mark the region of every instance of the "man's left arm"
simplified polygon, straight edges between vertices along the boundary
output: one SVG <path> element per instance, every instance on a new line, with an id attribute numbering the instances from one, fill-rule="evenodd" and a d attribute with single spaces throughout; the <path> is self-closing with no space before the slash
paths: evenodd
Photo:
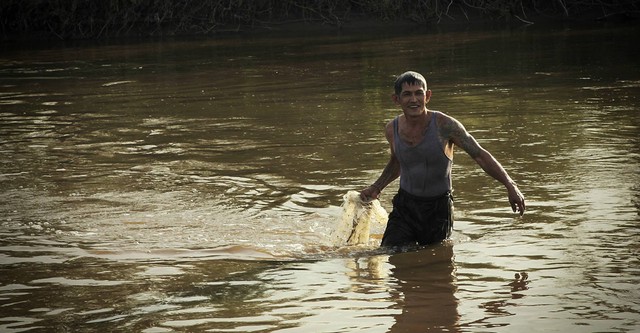
<path id="1" fill-rule="evenodd" d="M 486 150 L 480 146 L 480 145 L 470 133 L 468 133 L 462 124 L 453 118 L 449 118 L 444 128 L 443 134 L 447 135 L 453 143 L 461 148 L 470 155 L 485 172 L 503 184 L 507 188 L 509 201 L 513 211 L 523 215 L 525 210 L 525 202 L 523 194 L 519 190 L 517 185 L 510 177 L 506 171 L 498 161 Z"/>

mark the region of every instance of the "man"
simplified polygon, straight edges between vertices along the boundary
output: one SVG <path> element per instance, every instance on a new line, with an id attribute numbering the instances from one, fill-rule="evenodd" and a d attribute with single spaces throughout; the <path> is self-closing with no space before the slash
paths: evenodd
<path id="1" fill-rule="evenodd" d="M 521 216 L 525 210 L 525 202 L 522 194 L 515 183 L 497 160 L 476 141 L 457 120 L 443 113 L 426 109 L 432 93 L 427 87 L 426 79 L 421 74 L 410 71 L 401 75 L 396 79 L 392 99 L 404 112 L 385 126 L 385 134 L 390 146 L 391 156 L 380 177 L 369 187 L 361 191 L 362 200 L 370 200 L 378 198 L 382 190 L 395 179 L 400 177 L 400 188 L 393 200 L 393 207 L 381 245 L 387 247 L 399 247 L 415 245 L 425 245 L 440 242 L 450 236 L 453 222 L 452 215 L 453 205 L 451 179 L 451 173 L 454 145 L 459 147 L 469 154 L 487 174 L 498 180 L 506 187 L 509 201 L 514 212 L 518 211 Z"/>

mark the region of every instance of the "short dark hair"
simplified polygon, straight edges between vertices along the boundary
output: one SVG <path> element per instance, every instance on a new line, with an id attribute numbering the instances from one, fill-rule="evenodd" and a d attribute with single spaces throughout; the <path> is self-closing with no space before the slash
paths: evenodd
<path id="1" fill-rule="evenodd" d="M 418 84 L 422 86 L 427 91 L 427 83 L 425 77 L 419 73 L 412 71 L 408 71 L 398 76 L 394 84 L 395 95 L 399 95 L 402 91 L 402 86 L 405 82 L 410 85 L 414 85 Z"/>

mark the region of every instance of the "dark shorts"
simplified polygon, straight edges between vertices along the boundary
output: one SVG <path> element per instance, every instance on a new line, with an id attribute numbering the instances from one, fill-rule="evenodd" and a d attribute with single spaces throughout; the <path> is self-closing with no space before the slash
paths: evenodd
<path id="1" fill-rule="evenodd" d="M 428 198 L 418 197 L 410 194 L 404 190 L 400 189 L 393 199 L 393 209 L 389 216 L 387 226 L 382 241 L 381 246 L 388 247 L 397 247 L 417 245 L 426 245 L 436 243 L 448 238 L 451 234 L 453 223 L 453 198 L 450 191 L 438 197 Z"/>

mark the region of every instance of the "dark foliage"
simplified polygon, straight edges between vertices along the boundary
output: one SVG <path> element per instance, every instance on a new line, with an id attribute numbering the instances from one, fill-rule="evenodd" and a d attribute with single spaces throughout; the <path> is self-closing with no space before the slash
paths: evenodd
<path id="1" fill-rule="evenodd" d="M 0 30 L 5 40 L 28 36 L 56 37 L 61 39 L 145 35 L 209 34 L 225 31 L 235 31 L 251 29 L 267 29 L 288 23 L 301 22 L 340 27 L 355 20 L 394 22 L 398 21 L 419 23 L 464 22 L 475 20 L 490 20 L 502 22 L 531 23 L 537 19 L 568 20 L 606 19 L 613 17 L 637 19 L 640 15 L 640 1 L 634 0 L 99 0 L 3 0 L 0 4 Z"/>

